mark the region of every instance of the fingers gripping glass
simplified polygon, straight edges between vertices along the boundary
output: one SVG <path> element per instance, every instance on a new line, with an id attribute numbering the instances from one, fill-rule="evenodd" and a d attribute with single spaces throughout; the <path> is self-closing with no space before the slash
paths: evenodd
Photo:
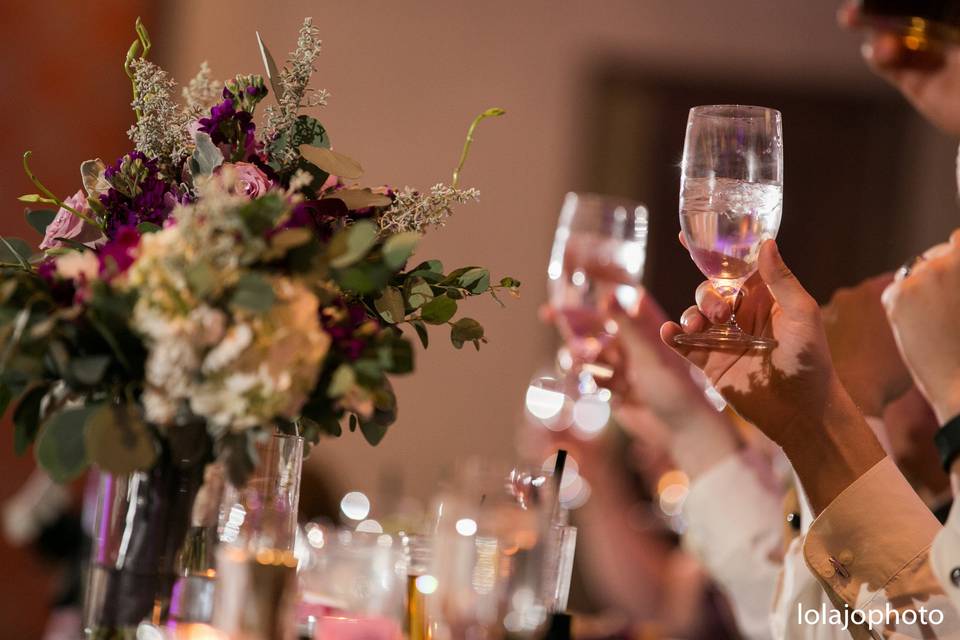
<path id="1" fill-rule="evenodd" d="M 754 106 L 717 105 L 694 107 L 689 113 L 682 163 L 680 203 L 680 222 L 685 243 L 694 262 L 720 295 L 735 309 L 738 296 L 745 281 L 756 272 L 760 246 L 766 240 L 776 237 L 781 218 L 783 162 L 781 116 L 777 110 Z M 714 325 L 704 332 L 678 335 L 674 339 L 677 344 L 710 348 L 765 349 L 775 347 L 776 341 L 770 338 L 755 336 L 743 332 L 732 313 L 728 322 Z"/>

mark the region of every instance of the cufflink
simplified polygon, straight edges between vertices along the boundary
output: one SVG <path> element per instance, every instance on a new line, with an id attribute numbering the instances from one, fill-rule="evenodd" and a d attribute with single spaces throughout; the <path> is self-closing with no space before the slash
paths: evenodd
<path id="1" fill-rule="evenodd" d="M 960 588 L 960 567 L 954 567 L 950 573 L 950 580 L 953 585 Z"/>
<path id="2" fill-rule="evenodd" d="M 831 555 L 828 559 L 833 570 L 835 574 L 845 579 L 849 578 L 850 574 L 847 568 L 836 558 Z M 829 574 L 827 577 L 831 577 Z M 851 557 L 852 560 L 852 554 Z"/>

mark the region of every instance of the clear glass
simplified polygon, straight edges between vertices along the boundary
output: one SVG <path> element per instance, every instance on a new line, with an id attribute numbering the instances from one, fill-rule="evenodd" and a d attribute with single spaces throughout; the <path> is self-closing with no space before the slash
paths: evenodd
<path id="1" fill-rule="evenodd" d="M 733 105 L 695 106 L 689 113 L 682 163 L 680 201 L 680 222 L 685 243 L 695 264 L 734 309 L 743 283 L 756 271 L 760 246 L 766 240 L 776 237 L 781 220 L 783 180 L 783 155 L 781 117 L 777 110 L 761 107 Z M 679 344 L 709 348 L 764 349 L 775 347 L 776 340 L 743 333 L 732 315 L 728 322 L 711 326 L 706 332 L 678 335 L 674 340 Z"/>
<path id="2" fill-rule="evenodd" d="M 304 440 L 298 435 L 274 434 L 258 447 L 258 464 L 245 485 L 240 488 L 228 482 L 225 487 L 221 505 L 218 531 L 221 542 L 254 549 L 293 550 L 296 536 Z"/>
<path id="3" fill-rule="evenodd" d="M 406 609 L 406 592 L 408 581 L 408 564 L 401 541 L 387 534 L 371 534 L 342 529 L 324 528 L 312 523 L 307 530 L 310 558 L 301 571 L 300 577 L 301 593 L 299 619 L 312 618 L 317 637 L 346 638 L 367 638 L 371 640 L 401 640 Z"/>
<path id="4" fill-rule="evenodd" d="M 433 639 L 474 638 L 478 640 L 499 640 L 503 638 L 536 638 L 547 620 L 547 604 L 544 600 L 545 562 L 548 522 L 554 506 L 552 485 L 539 470 L 509 469 L 473 460 L 459 466 L 457 481 L 439 495 L 435 506 L 436 522 L 430 576 L 423 586 L 436 590 L 429 602 L 429 615 L 437 624 Z"/>
<path id="5" fill-rule="evenodd" d="M 295 632 L 296 578 L 297 560 L 294 553 L 304 442 L 302 437 L 277 433 L 258 446 L 258 463 L 245 485 L 241 487 L 226 483 L 220 509 L 218 531 L 220 542 L 216 556 L 217 587 L 214 594 L 213 625 L 217 630 L 245 640 L 267 640 L 292 638 Z"/>
<path id="6" fill-rule="evenodd" d="M 644 271 L 648 225 L 648 214 L 645 205 L 626 199 L 596 194 L 571 192 L 566 195 L 560 214 L 548 267 L 548 301 L 565 344 L 557 358 L 559 373 L 566 391 L 574 402 L 582 395 L 597 395 L 600 386 L 596 380 L 610 376 L 609 371 L 597 364 L 597 358 L 616 333 L 616 323 L 610 319 L 611 308 L 617 305 L 627 310 L 635 309 L 643 292 L 640 286 Z"/>

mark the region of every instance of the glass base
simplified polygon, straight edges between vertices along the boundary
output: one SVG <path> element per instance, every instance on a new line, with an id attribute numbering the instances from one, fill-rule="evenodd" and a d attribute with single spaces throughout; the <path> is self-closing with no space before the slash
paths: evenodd
<path id="1" fill-rule="evenodd" d="M 764 350 L 771 349 L 777 346 L 777 341 L 771 338 L 758 337 L 745 333 L 737 327 L 728 327 L 720 325 L 712 327 L 704 332 L 688 334 L 682 333 L 674 337 L 674 344 L 685 346 L 721 349 L 742 350 L 747 349 Z"/>

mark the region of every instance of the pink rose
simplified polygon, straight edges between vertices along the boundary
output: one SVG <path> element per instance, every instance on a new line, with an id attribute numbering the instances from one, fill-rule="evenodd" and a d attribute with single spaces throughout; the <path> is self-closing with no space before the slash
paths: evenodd
<path id="1" fill-rule="evenodd" d="M 55 218 L 46 228 L 44 238 L 40 246 L 41 251 L 64 246 L 65 243 L 58 241 L 57 238 L 66 238 L 93 247 L 104 238 L 102 232 L 97 228 L 87 223 L 66 208 L 60 208 Z M 90 213 L 90 209 L 83 191 L 79 189 L 75 194 L 66 200 L 65 204 L 85 215 Z"/>
<path id="2" fill-rule="evenodd" d="M 273 184 L 267 176 L 257 167 L 251 163 L 241 162 L 235 163 L 226 163 L 220 167 L 222 170 L 231 171 L 233 176 L 233 188 L 237 193 L 241 193 L 253 199 L 257 198 L 265 194 L 266 192 Z"/>

